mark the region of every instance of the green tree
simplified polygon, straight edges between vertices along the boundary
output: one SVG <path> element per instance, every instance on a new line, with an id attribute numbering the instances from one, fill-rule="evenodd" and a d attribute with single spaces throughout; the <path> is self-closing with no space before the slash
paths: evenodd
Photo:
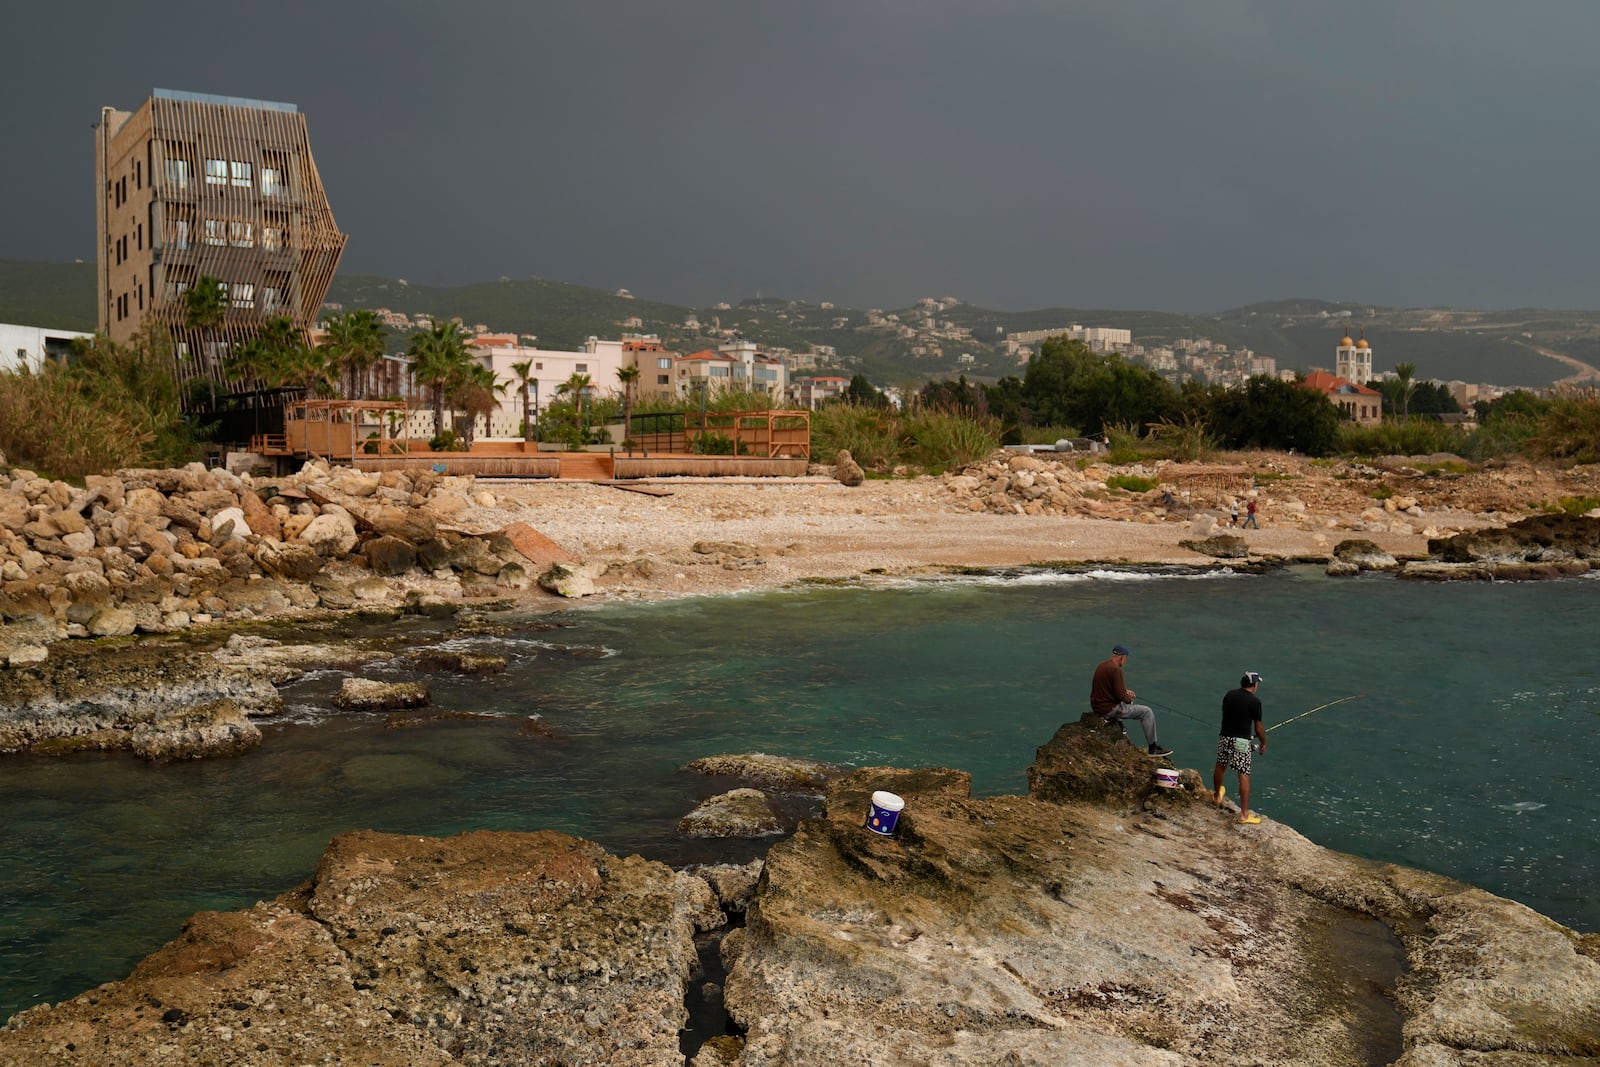
<path id="1" fill-rule="evenodd" d="M 530 418 L 530 386 L 536 390 L 537 386 L 537 379 L 533 374 L 533 361 L 523 361 L 512 364 L 513 381 L 519 388 L 522 401 L 522 424 L 523 438 L 525 442 L 535 440 L 535 424 Z"/>
<path id="2" fill-rule="evenodd" d="M 1416 364 L 1409 362 L 1396 363 L 1394 373 L 1399 384 L 1399 393 L 1401 405 L 1401 416 L 1402 420 L 1409 418 L 1409 402 L 1412 390 L 1412 382 L 1416 369 Z"/>
<path id="3" fill-rule="evenodd" d="M 1094 353 L 1079 341 L 1059 337 L 1046 340 L 1027 366 L 1021 386 L 1021 399 L 1025 418 L 1034 425 L 1071 425 L 1093 434 L 1115 425 L 1143 426 L 1171 416 L 1177 405 L 1177 391 L 1154 371 L 1129 363 L 1119 355 Z"/>
<path id="4" fill-rule="evenodd" d="M 585 400 L 592 385 L 591 375 L 575 372 L 556 390 L 571 397 L 576 410 L 577 418 L 581 428 L 586 434 L 588 427 L 585 417 Z"/>
<path id="5" fill-rule="evenodd" d="M 444 400 L 447 388 L 461 374 L 464 367 L 470 362 L 466 349 L 466 340 L 453 321 L 435 321 L 430 329 L 414 335 L 407 349 L 411 362 L 410 373 L 414 382 L 430 389 L 435 433 L 444 432 L 443 416 Z"/>
<path id="6" fill-rule="evenodd" d="M 1224 447 L 1293 450 L 1313 456 L 1329 455 L 1337 443 L 1340 415 L 1327 396 L 1297 384 L 1262 375 L 1251 378 L 1239 389 L 1218 389 L 1204 395 L 1205 401 L 1190 404 L 1190 416 L 1197 416 Z"/>
<path id="7" fill-rule="evenodd" d="M 195 369 L 205 376 L 213 407 L 215 403 L 215 376 L 212 364 L 212 348 L 216 341 L 216 333 L 225 320 L 228 304 L 228 289 L 225 283 L 212 275 L 202 275 L 182 294 L 186 329 L 199 336 L 201 353 L 189 353 Z"/>
<path id="8" fill-rule="evenodd" d="M 320 347 L 324 349 L 326 361 L 337 370 L 346 399 L 360 399 L 364 391 L 363 385 L 367 372 L 384 353 L 388 330 L 374 311 L 362 309 L 330 317 L 327 321 L 326 337 Z"/>
<path id="9" fill-rule="evenodd" d="M 622 417 L 624 438 L 631 437 L 631 417 L 634 391 L 641 376 L 640 368 L 636 365 L 620 367 L 616 373 L 624 388 L 624 403 Z"/>
<path id="10" fill-rule="evenodd" d="M 874 408 L 887 408 L 889 404 L 887 396 L 875 387 L 864 374 L 856 373 L 842 395 L 844 401 Z"/>
<path id="11" fill-rule="evenodd" d="M 469 451 L 476 434 L 477 421 L 480 417 L 485 419 L 486 429 L 488 417 L 500 406 L 495 391 L 495 381 L 492 370 L 479 364 L 467 362 L 459 367 L 446 386 L 447 392 L 452 408 L 463 412 L 468 416 L 464 436 Z"/>

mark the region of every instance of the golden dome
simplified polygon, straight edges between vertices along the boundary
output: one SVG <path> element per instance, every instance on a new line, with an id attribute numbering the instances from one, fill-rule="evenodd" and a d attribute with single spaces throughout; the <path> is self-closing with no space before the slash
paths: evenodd
<path id="1" fill-rule="evenodd" d="M 1368 349 L 1370 346 L 1366 339 L 1362 337 L 1356 344 L 1357 349 Z"/>
<path id="2" fill-rule="evenodd" d="M 1346 334 L 1340 342 L 1340 346 L 1345 348 L 1352 347 L 1353 343 L 1351 338 Z"/>

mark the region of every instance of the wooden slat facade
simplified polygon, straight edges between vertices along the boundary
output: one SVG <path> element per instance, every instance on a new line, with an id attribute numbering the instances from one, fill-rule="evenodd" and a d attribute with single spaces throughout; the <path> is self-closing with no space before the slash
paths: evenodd
<path id="1" fill-rule="evenodd" d="M 105 109 L 96 130 L 100 275 L 99 326 L 113 341 L 127 343 L 149 317 L 164 325 L 173 341 L 180 381 L 205 376 L 220 386 L 232 386 L 224 366 L 228 351 L 256 336 L 267 319 L 286 315 L 303 336 L 317 320 L 348 237 L 337 228 L 311 152 L 305 118 L 294 105 L 159 90 L 134 114 Z M 227 289 L 223 322 L 213 329 L 190 329 L 183 292 L 203 276 L 217 277 Z"/>

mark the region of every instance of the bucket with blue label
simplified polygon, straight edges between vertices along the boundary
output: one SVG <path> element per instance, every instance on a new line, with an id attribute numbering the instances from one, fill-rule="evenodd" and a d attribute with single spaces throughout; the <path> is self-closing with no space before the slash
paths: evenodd
<path id="1" fill-rule="evenodd" d="M 872 792 L 869 812 L 866 822 L 866 828 L 881 835 L 888 836 L 893 834 L 905 803 L 901 797 L 891 792 L 881 790 Z"/>

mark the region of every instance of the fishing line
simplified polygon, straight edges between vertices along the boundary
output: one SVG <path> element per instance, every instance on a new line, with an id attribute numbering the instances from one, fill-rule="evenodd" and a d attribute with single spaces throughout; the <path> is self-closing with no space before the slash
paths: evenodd
<path id="1" fill-rule="evenodd" d="M 1206 720 L 1178 710 L 1172 707 L 1153 700 L 1144 700 L 1143 702 L 1164 713 L 1178 716 L 1203 725 L 1212 725 L 1215 720 Z"/>
<path id="2" fill-rule="evenodd" d="M 1314 707 L 1291 718 L 1267 728 L 1267 732 L 1301 719 L 1323 709 L 1361 698 L 1365 694 L 1355 694 Z"/>

